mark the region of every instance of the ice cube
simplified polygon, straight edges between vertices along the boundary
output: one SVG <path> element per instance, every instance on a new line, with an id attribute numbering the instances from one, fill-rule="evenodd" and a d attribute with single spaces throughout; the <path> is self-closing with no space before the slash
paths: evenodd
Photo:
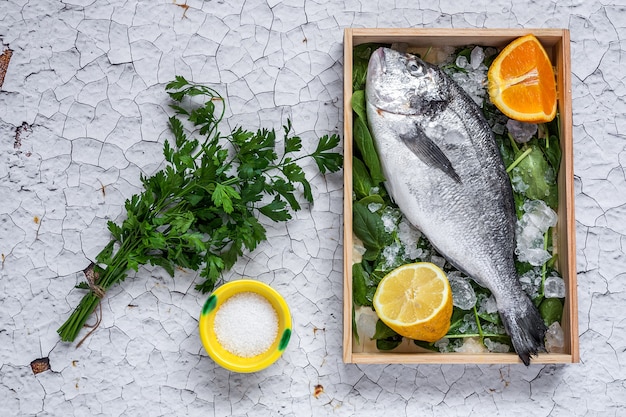
<path id="1" fill-rule="evenodd" d="M 422 251 L 421 249 L 417 247 L 418 242 L 421 236 L 421 232 L 415 228 L 403 217 L 401 221 L 398 226 L 398 237 L 402 245 L 404 245 L 405 254 L 408 259 L 413 260 L 417 258 L 421 255 Z"/>
<path id="2" fill-rule="evenodd" d="M 565 344 L 564 333 L 559 323 L 560 322 L 553 322 L 548 328 L 545 334 L 545 347 L 547 352 L 552 353 L 563 353 Z"/>
<path id="3" fill-rule="evenodd" d="M 370 339 L 374 336 L 375 332 L 376 326 L 378 319 L 377 315 L 371 310 L 362 308 L 357 321 L 357 330 L 359 337 L 365 339 L 365 338 Z"/>
<path id="4" fill-rule="evenodd" d="M 481 46 L 477 46 L 471 51 L 470 56 L 470 63 L 471 67 L 475 70 L 479 68 L 484 59 L 485 55 L 484 51 Z"/>
<path id="5" fill-rule="evenodd" d="M 439 340 L 434 343 L 434 346 L 439 349 L 440 352 L 444 353 L 448 351 L 448 346 L 450 342 L 450 340 L 449 339 L 444 337 L 445 338 L 443 338 Z"/>
<path id="6" fill-rule="evenodd" d="M 500 123 L 495 123 L 492 129 L 495 134 L 501 135 L 504 133 L 505 129 L 504 125 Z"/>
<path id="7" fill-rule="evenodd" d="M 557 214 L 541 200 L 534 200 L 526 202 L 523 206 L 524 214 L 517 222 L 516 239 L 516 248 L 515 252 L 518 256 L 518 259 L 523 262 L 527 262 L 535 266 L 542 265 L 551 258 L 551 254 L 544 248 L 544 233 L 551 227 L 555 226 L 557 221 Z"/>
<path id="8" fill-rule="evenodd" d="M 544 284 L 544 296 L 547 298 L 564 298 L 566 294 L 565 284 L 563 279 L 557 275 L 551 275 L 545 279 Z"/>
<path id="9" fill-rule="evenodd" d="M 383 211 L 381 218 L 386 232 L 391 233 L 397 230 L 397 226 L 400 215 L 399 211 L 393 209 L 387 206 Z"/>
<path id="10" fill-rule="evenodd" d="M 509 352 L 510 348 L 508 345 L 494 341 L 488 338 L 484 338 L 483 342 L 489 352 L 500 353 L 505 353 Z"/>
<path id="11" fill-rule="evenodd" d="M 519 176 L 519 171 L 518 167 L 517 167 L 512 170 L 513 175 L 511 179 L 511 182 L 513 190 L 519 193 L 523 193 L 527 191 L 530 186 L 528 185 L 530 184 L 525 183 L 523 178 L 520 174 Z"/>
<path id="12" fill-rule="evenodd" d="M 367 206 L 369 210 L 369 211 L 373 213 L 377 212 L 381 207 L 382 209 L 383 204 L 379 203 L 371 203 Z"/>
<path id="13" fill-rule="evenodd" d="M 458 331 L 463 334 L 468 333 L 476 333 L 478 332 L 478 328 L 474 314 L 468 313 L 463 318 L 462 324 L 459 327 Z"/>
<path id="14" fill-rule="evenodd" d="M 476 338 L 471 338 L 465 339 L 463 345 L 460 347 L 455 349 L 456 352 L 469 353 L 483 353 L 487 352 L 486 347 Z"/>
<path id="15" fill-rule="evenodd" d="M 530 298 L 536 298 L 539 294 L 541 283 L 541 272 L 539 268 L 533 268 L 520 276 L 519 279 L 523 289 L 527 294 Z"/>
<path id="16" fill-rule="evenodd" d="M 466 57 L 462 55 L 459 55 L 457 58 L 455 63 L 457 67 L 461 68 L 465 68 L 467 66 L 468 62 L 468 61 Z"/>
<path id="17" fill-rule="evenodd" d="M 555 227 L 558 218 L 556 213 L 542 200 L 531 200 L 524 203 L 523 208 L 525 214 L 528 214 L 528 220 L 540 229 L 542 233 L 548 230 L 549 227 Z"/>
<path id="18" fill-rule="evenodd" d="M 536 134 L 538 129 L 537 124 L 522 122 L 513 119 L 509 119 L 506 124 L 508 131 L 516 142 L 521 143 L 526 143 Z"/>
<path id="19" fill-rule="evenodd" d="M 400 244 L 398 242 L 394 242 L 390 245 L 385 247 L 382 252 L 382 255 L 385 260 L 384 265 L 385 268 L 392 268 L 398 266 L 402 260 L 399 256 L 401 248 Z"/>
<path id="20" fill-rule="evenodd" d="M 496 313 L 498 311 L 497 306 L 495 299 L 492 294 L 488 298 L 483 298 L 480 304 L 479 308 L 479 312 L 484 312 L 488 314 Z"/>
<path id="21" fill-rule="evenodd" d="M 440 268 L 443 269 L 445 265 L 445 258 L 442 257 L 437 255 L 432 255 L 430 261 L 430 262 L 434 264 Z"/>
<path id="22" fill-rule="evenodd" d="M 475 292 L 467 278 L 464 278 L 449 274 L 448 278 L 451 287 L 453 300 L 453 305 L 464 310 L 468 310 L 475 306 L 477 300 Z"/>

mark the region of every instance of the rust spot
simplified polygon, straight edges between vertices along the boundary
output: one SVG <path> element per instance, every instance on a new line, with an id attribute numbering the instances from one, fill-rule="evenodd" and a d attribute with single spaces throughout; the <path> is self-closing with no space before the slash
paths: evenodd
<path id="1" fill-rule="evenodd" d="M 0 88 L 2 87 L 6 73 L 7 73 L 9 62 L 11 58 L 13 52 L 11 49 L 7 49 L 3 51 L 3 52 L 0 56 Z"/>
<path id="2" fill-rule="evenodd" d="M 41 358 L 33 360 L 30 364 L 32 370 L 35 375 L 45 371 L 49 370 L 50 368 L 49 358 L 45 357 L 46 358 Z"/>
<path id="3" fill-rule="evenodd" d="M 325 331 L 325 328 L 321 328 L 313 327 L 313 331 L 314 335 L 316 335 L 318 331 Z"/>
<path id="4" fill-rule="evenodd" d="M 186 2 L 183 4 L 181 4 L 174 2 L 174 6 L 175 5 L 182 8 L 184 11 L 182 17 L 182 18 L 186 18 L 186 14 L 190 6 L 187 5 Z"/>
<path id="5" fill-rule="evenodd" d="M 39 224 L 40 220 L 41 219 L 37 216 L 34 216 L 33 220 L 35 224 Z"/>
<path id="6" fill-rule="evenodd" d="M 73 367 L 76 367 L 78 362 L 77 360 L 72 360 L 72 362 L 71 362 Z"/>
<path id="7" fill-rule="evenodd" d="M 317 400 L 320 396 L 320 395 L 324 393 L 324 387 L 320 384 L 319 384 L 314 387 L 313 395 Z"/>

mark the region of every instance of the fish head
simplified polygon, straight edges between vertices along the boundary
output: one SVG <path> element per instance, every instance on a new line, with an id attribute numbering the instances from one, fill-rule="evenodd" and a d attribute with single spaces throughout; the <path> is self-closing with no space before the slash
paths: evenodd
<path id="1" fill-rule="evenodd" d="M 425 62 L 413 54 L 399 52 L 393 49 L 381 47 L 374 51 L 369 60 L 366 84 L 366 97 L 369 103 L 380 111 L 403 115 L 420 115 L 429 114 L 445 105 L 450 99 L 450 89 L 446 87 L 449 81 L 438 67 Z"/>

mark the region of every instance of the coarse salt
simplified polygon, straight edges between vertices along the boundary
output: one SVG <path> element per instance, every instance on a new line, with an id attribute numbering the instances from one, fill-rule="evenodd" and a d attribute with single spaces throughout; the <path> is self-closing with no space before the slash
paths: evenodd
<path id="1" fill-rule="evenodd" d="M 252 357 L 267 351 L 276 339 L 278 331 L 278 317 L 276 311 L 269 301 L 259 294 L 252 292 L 243 292 L 227 299 L 216 312 L 214 322 L 214 330 L 218 341 L 228 352 L 241 357 Z"/>

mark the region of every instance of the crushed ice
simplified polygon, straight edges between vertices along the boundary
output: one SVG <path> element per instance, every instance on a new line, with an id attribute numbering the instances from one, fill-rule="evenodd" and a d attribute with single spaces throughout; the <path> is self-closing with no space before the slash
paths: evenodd
<path id="1" fill-rule="evenodd" d="M 486 82 L 488 68 L 484 63 L 485 57 L 496 52 L 492 48 L 488 48 L 488 52 L 479 46 L 475 46 L 470 54 L 470 59 L 463 55 L 459 55 L 454 63 L 457 68 L 446 69 L 444 66 L 444 70 L 478 105 L 482 105 L 486 92 L 485 86 Z"/>
<path id="2" fill-rule="evenodd" d="M 546 278 L 544 282 L 544 296 L 547 298 L 565 298 L 566 292 L 564 280 L 560 276 L 553 274 Z"/>
<path id="3" fill-rule="evenodd" d="M 404 247 L 405 252 L 405 256 L 410 260 L 414 260 L 418 258 L 423 254 L 423 250 L 417 247 L 418 242 L 422 235 L 420 231 L 414 227 L 403 217 L 398 226 L 398 237 L 401 243 Z"/>
<path id="4" fill-rule="evenodd" d="M 541 266 L 551 258 L 551 254 L 544 248 L 544 233 L 551 227 L 555 227 L 557 220 L 557 214 L 541 200 L 532 200 L 524 203 L 523 208 L 524 213 L 521 219 L 517 221 L 516 244 L 516 253 L 520 262 L 527 262 L 535 266 Z"/>
<path id="5" fill-rule="evenodd" d="M 465 277 L 461 272 L 453 271 L 448 274 L 448 279 L 451 287 L 453 300 L 453 305 L 464 310 L 470 310 L 476 304 L 477 298 L 474 290 L 469 281 L 469 278 Z"/>
<path id="6" fill-rule="evenodd" d="M 533 268 L 520 276 L 519 280 L 523 289 L 531 299 L 533 299 L 539 296 L 541 290 L 542 274 L 540 268 Z"/>

